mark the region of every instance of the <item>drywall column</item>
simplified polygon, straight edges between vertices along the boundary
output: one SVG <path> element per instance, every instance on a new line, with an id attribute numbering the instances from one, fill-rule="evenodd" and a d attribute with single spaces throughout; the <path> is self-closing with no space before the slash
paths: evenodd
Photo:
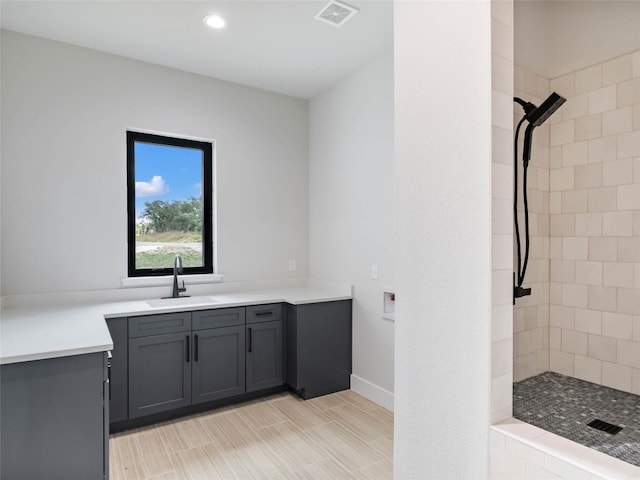
<path id="1" fill-rule="evenodd" d="M 394 2 L 396 206 L 396 292 L 398 296 L 396 316 L 395 425 L 394 477 L 401 478 L 486 478 L 488 474 L 488 441 L 490 382 L 491 256 L 491 14 L 489 2 L 461 1 L 457 2 Z"/>

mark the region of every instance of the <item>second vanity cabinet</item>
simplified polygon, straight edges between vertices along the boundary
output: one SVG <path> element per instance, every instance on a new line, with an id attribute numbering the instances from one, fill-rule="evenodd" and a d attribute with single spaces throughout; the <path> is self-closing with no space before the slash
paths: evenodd
<path id="1" fill-rule="evenodd" d="M 112 373 L 118 377 L 110 393 L 118 405 L 122 398 L 128 398 L 127 408 L 117 408 L 113 422 L 141 417 L 277 386 L 284 384 L 283 335 L 283 306 L 279 304 L 245 307 L 236 307 L 199 311 L 158 314 L 109 320 L 108 325 L 114 341 L 114 356 L 112 364 L 119 368 Z M 127 325 L 126 336 L 127 352 L 123 353 L 121 349 L 123 325 Z M 127 379 L 123 385 L 123 372 Z"/>

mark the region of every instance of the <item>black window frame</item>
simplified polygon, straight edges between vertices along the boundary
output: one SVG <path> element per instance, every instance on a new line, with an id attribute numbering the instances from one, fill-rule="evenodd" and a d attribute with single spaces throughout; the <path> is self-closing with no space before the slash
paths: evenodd
<path id="1" fill-rule="evenodd" d="M 184 267 L 182 275 L 209 274 L 214 273 L 213 254 L 213 142 L 202 141 L 133 131 L 127 131 L 127 226 L 128 276 L 133 277 L 173 275 L 173 267 L 167 268 L 136 268 L 136 259 L 135 255 L 136 241 L 135 183 L 135 143 L 144 143 L 198 149 L 203 152 L 202 178 L 203 217 L 203 266 L 197 267 Z"/>

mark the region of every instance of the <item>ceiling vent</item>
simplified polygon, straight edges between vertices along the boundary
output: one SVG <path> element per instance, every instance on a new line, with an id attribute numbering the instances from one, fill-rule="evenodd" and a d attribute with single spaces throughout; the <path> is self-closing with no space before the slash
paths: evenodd
<path id="1" fill-rule="evenodd" d="M 341 27 L 358 12 L 358 9 L 335 0 L 331 0 L 313 17 L 316 19 L 327 23 L 337 27 Z"/>

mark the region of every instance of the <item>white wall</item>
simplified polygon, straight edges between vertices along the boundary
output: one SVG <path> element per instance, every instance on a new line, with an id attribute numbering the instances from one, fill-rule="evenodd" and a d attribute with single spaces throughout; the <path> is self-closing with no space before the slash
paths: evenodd
<path id="1" fill-rule="evenodd" d="M 309 104 L 305 101 L 77 47 L 5 31 L 2 35 L 2 295 L 118 288 L 127 271 L 126 228 L 126 163 L 125 132 L 129 127 L 216 140 L 219 272 L 229 281 L 246 281 L 307 276 L 308 214 L 307 116 Z M 298 272 L 288 273 L 288 259 L 297 259 Z"/>
<path id="2" fill-rule="evenodd" d="M 395 57 L 396 269 L 397 304 L 396 319 L 394 477 L 399 478 L 486 478 L 488 474 L 490 407 L 490 336 L 492 288 L 491 252 L 491 15 L 489 2 L 462 1 L 458 2 L 394 2 Z"/>
<path id="3" fill-rule="evenodd" d="M 393 54 L 389 51 L 310 102 L 309 203 L 310 275 L 315 278 L 354 284 L 353 317 L 353 367 L 352 388 L 392 409 L 394 322 L 382 318 L 384 288 L 394 286 L 394 272 L 393 117 Z M 372 264 L 379 267 L 379 280 L 371 280 Z"/>

